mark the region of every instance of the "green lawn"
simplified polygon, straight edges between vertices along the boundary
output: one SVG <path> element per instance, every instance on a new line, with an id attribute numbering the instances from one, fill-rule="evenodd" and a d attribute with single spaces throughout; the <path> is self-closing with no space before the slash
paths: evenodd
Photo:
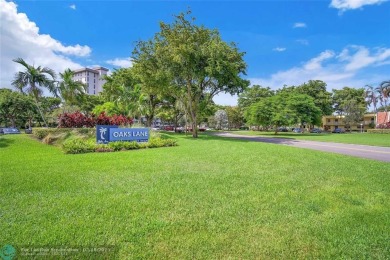
<path id="1" fill-rule="evenodd" d="M 197 140 L 181 135 L 171 135 L 178 140 L 178 147 L 139 150 L 111 153 L 98 153 L 75 155 L 65 155 L 59 148 L 42 144 L 25 135 L 0 136 L 0 246 L 9 244 L 19 248 L 23 246 L 66 246 L 71 247 L 113 245 L 118 249 L 118 259 L 141 258 L 210 259 L 220 258 L 263 259 L 341 258 L 346 259 L 390 259 L 390 164 L 340 155 L 263 143 L 226 139 L 203 135 Z"/>
<path id="2" fill-rule="evenodd" d="M 356 144 L 377 146 L 390 147 L 390 135 L 388 134 L 359 133 L 345 133 L 341 134 L 323 133 L 319 134 L 311 133 L 303 133 L 284 132 L 280 132 L 275 135 L 274 132 L 245 131 L 232 131 L 232 133 L 245 135 L 256 136 L 276 137 L 281 138 L 290 138 L 300 140 L 308 140 L 326 142 L 336 142 L 341 143 Z"/>

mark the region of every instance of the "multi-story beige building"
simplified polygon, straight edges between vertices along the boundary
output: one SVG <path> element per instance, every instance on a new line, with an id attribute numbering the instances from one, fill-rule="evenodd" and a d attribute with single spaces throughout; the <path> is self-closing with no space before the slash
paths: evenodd
<path id="1" fill-rule="evenodd" d="M 372 128 L 377 124 L 376 120 L 377 116 L 373 113 L 374 114 L 365 114 L 363 120 L 360 122 L 356 124 L 346 125 L 344 121 L 344 116 L 337 116 L 333 115 L 329 116 L 324 116 L 322 117 L 322 121 L 323 129 L 326 131 L 332 131 L 337 128 L 340 128 L 344 130 L 351 131 L 365 131 Z"/>
<path id="2" fill-rule="evenodd" d="M 72 71 L 74 72 L 73 80 L 82 82 L 83 83 L 87 85 L 87 93 L 91 95 L 96 95 L 102 91 L 103 90 L 102 88 L 105 82 L 103 78 L 104 75 L 107 75 L 108 69 L 107 69 L 103 67 L 96 67 L 92 69 L 88 68 L 84 68 Z"/>

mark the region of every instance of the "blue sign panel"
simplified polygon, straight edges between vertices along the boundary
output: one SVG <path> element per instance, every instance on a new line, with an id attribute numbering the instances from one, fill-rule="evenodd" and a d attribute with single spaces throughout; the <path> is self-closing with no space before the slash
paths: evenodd
<path id="1" fill-rule="evenodd" d="M 96 128 L 96 137 L 97 143 L 101 143 L 106 144 L 110 142 L 117 141 L 129 141 L 144 142 L 148 142 L 149 138 L 149 128 L 118 128 L 118 126 L 104 125 L 98 125 Z"/>
<path id="2" fill-rule="evenodd" d="M 96 128 L 96 137 L 97 143 L 103 143 L 105 144 L 109 142 L 109 129 L 112 128 L 118 128 L 118 126 L 114 125 L 97 125 Z"/>
<path id="3" fill-rule="evenodd" d="M 147 128 L 110 128 L 109 131 L 109 140 L 112 141 L 130 141 L 143 142 L 147 142 L 149 138 L 149 129 Z"/>

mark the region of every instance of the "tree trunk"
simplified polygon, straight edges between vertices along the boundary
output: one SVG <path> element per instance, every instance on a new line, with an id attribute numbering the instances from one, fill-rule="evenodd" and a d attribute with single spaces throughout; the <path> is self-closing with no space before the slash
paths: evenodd
<path id="1" fill-rule="evenodd" d="M 147 115 L 146 118 L 146 125 L 147 127 L 151 127 L 153 119 L 153 116 Z"/>
<path id="2" fill-rule="evenodd" d="M 16 127 L 15 124 L 15 117 L 13 116 L 10 117 L 11 126 L 14 128 Z"/>
<path id="3" fill-rule="evenodd" d="M 189 112 L 191 117 L 192 133 L 193 138 L 197 138 L 198 137 L 197 128 L 197 106 L 196 99 L 197 101 L 196 97 L 193 103 L 191 92 L 191 83 L 190 79 L 187 84 L 187 97 L 189 101 Z"/>
<path id="4" fill-rule="evenodd" d="M 174 117 L 174 131 L 177 132 L 178 118 L 178 114 L 175 114 Z"/>
<path id="5" fill-rule="evenodd" d="M 192 136 L 195 138 L 199 137 L 198 136 L 197 122 L 196 115 L 194 121 L 192 124 L 192 129 L 193 127 L 192 132 Z"/>
<path id="6" fill-rule="evenodd" d="M 37 100 L 35 100 L 35 103 L 42 119 L 45 125 L 45 127 L 48 127 L 44 117 L 40 108 Z"/>

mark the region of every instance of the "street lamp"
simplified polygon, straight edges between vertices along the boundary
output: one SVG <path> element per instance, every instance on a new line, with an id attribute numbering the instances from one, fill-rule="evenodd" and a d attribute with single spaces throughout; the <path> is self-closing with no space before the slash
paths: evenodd
<path id="1" fill-rule="evenodd" d="M 360 124 L 361 128 L 361 133 L 363 133 L 363 123 Z"/>

